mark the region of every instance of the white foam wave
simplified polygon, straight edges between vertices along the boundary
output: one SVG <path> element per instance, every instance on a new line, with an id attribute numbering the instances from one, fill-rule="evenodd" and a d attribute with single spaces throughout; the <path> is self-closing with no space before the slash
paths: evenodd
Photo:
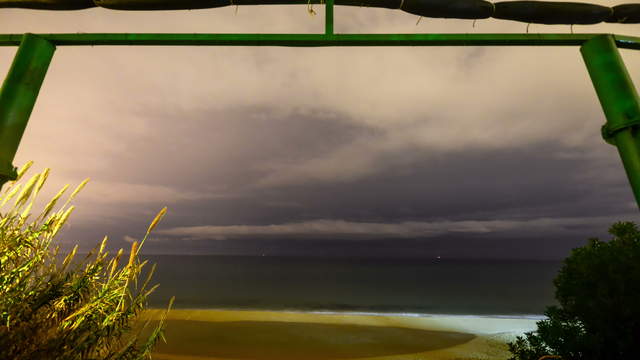
<path id="1" fill-rule="evenodd" d="M 278 309 L 224 308 L 190 308 L 181 310 L 201 310 L 224 311 L 258 311 L 273 312 L 296 313 L 318 314 L 331 315 L 378 316 L 414 317 L 445 318 L 476 319 L 506 319 L 539 320 L 545 320 L 549 318 L 539 314 L 455 314 L 433 313 L 398 312 L 347 311 L 333 310 L 312 310 L 290 309 Z"/>

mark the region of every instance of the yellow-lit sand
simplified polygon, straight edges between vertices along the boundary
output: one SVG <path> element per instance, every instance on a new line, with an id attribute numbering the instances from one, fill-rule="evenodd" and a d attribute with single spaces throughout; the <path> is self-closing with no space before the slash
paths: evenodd
<path id="1" fill-rule="evenodd" d="M 326 314 L 285 312 L 201 310 L 171 310 L 166 331 L 167 344 L 159 343 L 153 358 L 157 360 L 228 360 L 232 359 L 273 360 L 366 359 L 387 360 L 426 360 L 507 359 L 509 356 L 505 342 L 516 335 L 535 328 L 535 320 L 457 317 L 453 316 L 420 317 Z M 145 316 L 159 317 L 161 310 L 150 310 Z"/>

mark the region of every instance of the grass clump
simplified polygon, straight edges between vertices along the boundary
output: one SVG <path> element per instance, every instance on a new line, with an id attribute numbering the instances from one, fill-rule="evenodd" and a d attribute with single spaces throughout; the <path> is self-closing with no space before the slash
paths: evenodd
<path id="1" fill-rule="evenodd" d="M 140 333 L 148 327 L 149 321 L 141 327 L 136 325 L 136 321 L 146 305 L 147 296 L 158 286 L 149 287 L 155 264 L 147 271 L 143 281 L 139 281 L 147 261 L 140 262 L 138 254 L 147 237 L 166 212 L 166 207 L 156 216 L 140 243 L 133 242 L 128 260 L 122 263 L 123 249 L 111 257 L 106 249 L 107 237 L 83 259 L 76 259 L 77 245 L 62 261 L 55 238 L 73 211 L 70 202 L 88 181 L 82 182 L 68 198 L 62 207 L 54 211 L 56 205 L 69 186 L 67 185 L 47 204 L 37 218 L 31 221 L 31 209 L 49 174 L 48 168 L 32 177 L 23 185 L 17 183 L 33 163 L 29 162 L 19 172 L 18 179 L 10 184 L 0 196 L 0 359 L 24 360 L 39 359 L 105 359 L 122 360 L 150 358 L 150 354 L 157 341 L 164 338 L 163 333 L 166 312 L 149 336 L 143 338 Z M 3 210 L 11 202 L 11 209 Z"/>

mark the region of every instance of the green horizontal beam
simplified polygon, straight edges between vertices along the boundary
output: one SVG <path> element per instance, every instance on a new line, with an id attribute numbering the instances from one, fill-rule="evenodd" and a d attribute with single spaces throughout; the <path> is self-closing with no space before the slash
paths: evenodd
<path id="1" fill-rule="evenodd" d="M 351 46 L 579 46 L 593 38 L 604 34 L 435 34 L 203 34 L 169 33 L 77 33 L 73 34 L 35 34 L 57 46 L 120 46 L 125 45 L 148 46 L 279 46 L 302 47 Z M 640 37 L 612 35 L 619 48 L 640 49 Z M 0 34 L 0 46 L 18 46 L 24 34 Z"/>

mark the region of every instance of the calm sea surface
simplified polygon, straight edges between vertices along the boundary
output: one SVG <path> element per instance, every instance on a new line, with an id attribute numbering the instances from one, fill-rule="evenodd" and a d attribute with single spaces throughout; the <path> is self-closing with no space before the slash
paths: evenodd
<path id="1" fill-rule="evenodd" d="M 220 256 L 146 255 L 142 257 L 158 264 L 152 283 L 159 283 L 160 287 L 150 299 L 151 307 L 165 307 L 171 295 L 176 295 L 175 308 L 255 309 L 280 310 L 372 312 L 431 314 L 492 315 L 520 316 L 525 315 L 541 315 L 546 305 L 554 304 L 552 280 L 561 266 L 561 262 L 484 260 L 447 260 L 319 258 Z"/>

